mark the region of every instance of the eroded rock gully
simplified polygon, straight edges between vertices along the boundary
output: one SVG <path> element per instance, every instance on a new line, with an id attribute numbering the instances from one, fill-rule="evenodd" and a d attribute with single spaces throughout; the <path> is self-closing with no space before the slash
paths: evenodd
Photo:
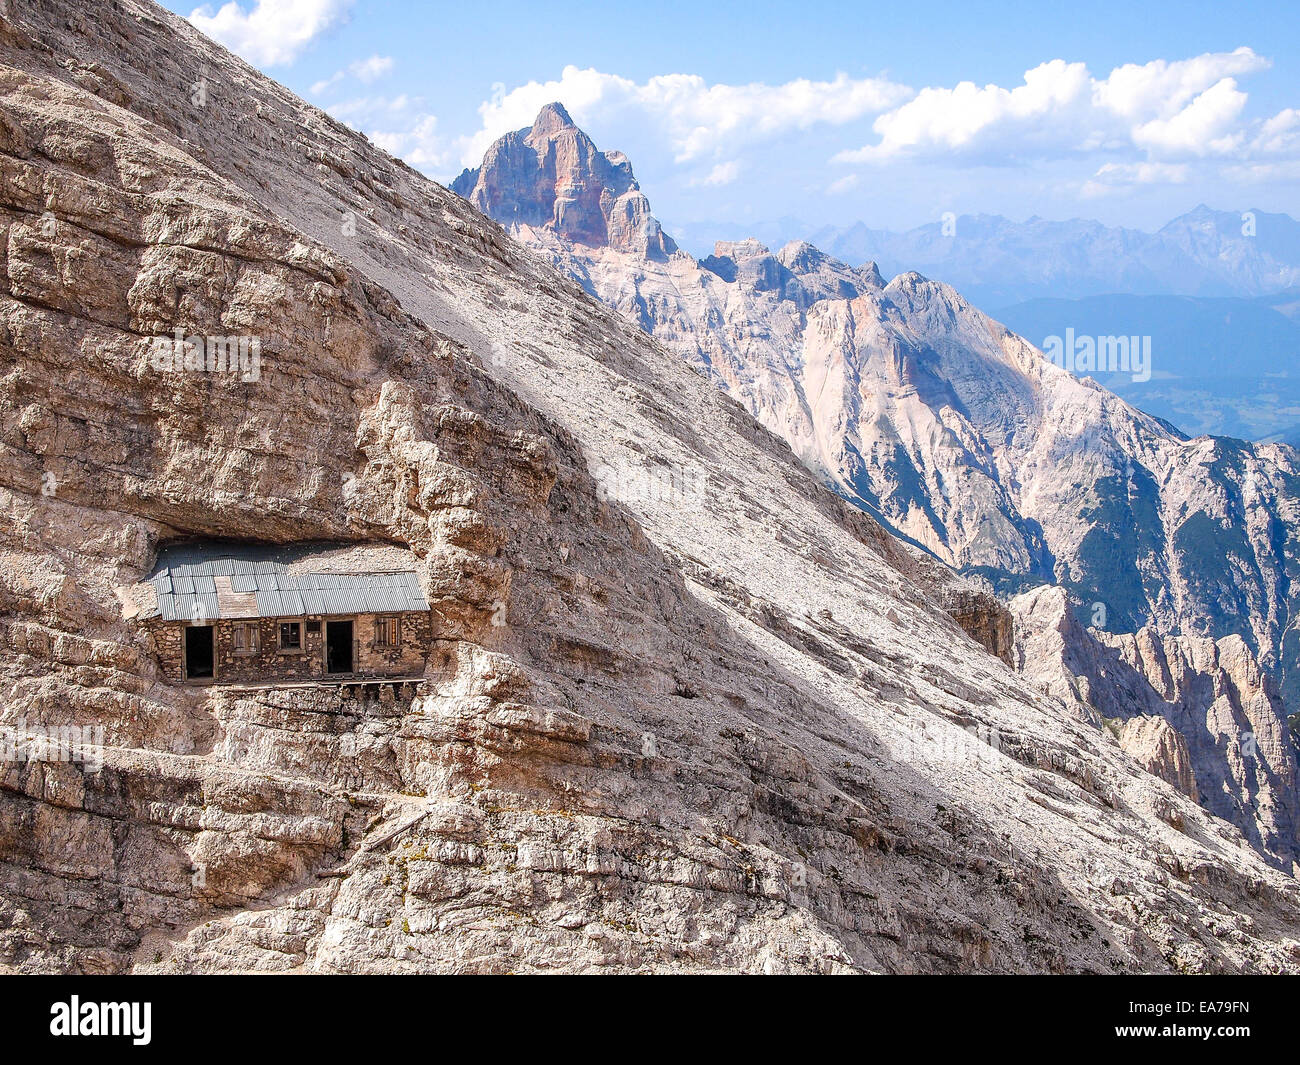
<path id="1" fill-rule="evenodd" d="M 102 725 L 103 765 L 10 761 L 0 776 L 0 966 L 19 971 L 1054 971 L 1298 969 L 1296 884 L 1260 859 L 1234 827 L 1206 813 L 969 638 L 946 613 L 953 579 L 829 496 L 779 442 L 665 351 L 510 241 L 464 202 L 398 164 L 153 6 L 123 1 L 94 11 L 52 2 L 23 5 L 0 37 L 0 552 L 0 729 Z M 181 689 L 161 683 L 147 640 L 124 616 L 117 590 L 146 574 L 159 544 L 180 537 L 401 543 L 415 552 L 439 628 L 428 672 L 410 694 L 368 700 L 306 689 Z M 260 377 L 153 370 L 150 343 L 179 325 L 187 332 L 260 337 Z M 606 498 L 593 467 L 688 471 L 705 489 L 685 499 Z M 206 69 L 215 105 L 193 111 L 180 88 Z M 342 210 L 363 220 L 355 239 L 336 225 Z"/>

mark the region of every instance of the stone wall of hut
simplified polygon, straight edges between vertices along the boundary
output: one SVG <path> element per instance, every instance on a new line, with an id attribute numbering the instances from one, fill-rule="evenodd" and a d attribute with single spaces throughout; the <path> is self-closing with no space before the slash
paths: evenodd
<path id="1" fill-rule="evenodd" d="M 255 684 L 329 679 L 326 656 L 326 624 L 330 621 L 353 620 L 353 673 L 365 676 L 406 677 L 423 675 L 433 636 L 432 615 L 428 610 L 394 615 L 358 614 L 348 618 L 301 618 L 221 619 L 214 622 L 215 684 Z M 146 621 L 162 675 L 174 683 L 184 683 L 184 622 Z M 401 631 L 397 648 L 375 644 L 375 622 L 378 617 L 398 617 Z M 256 622 L 260 637 L 257 651 L 235 649 L 235 626 Z M 279 645 L 280 622 L 302 622 L 301 649 L 282 649 Z M 314 632 L 310 622 L 320 622 Z"/>

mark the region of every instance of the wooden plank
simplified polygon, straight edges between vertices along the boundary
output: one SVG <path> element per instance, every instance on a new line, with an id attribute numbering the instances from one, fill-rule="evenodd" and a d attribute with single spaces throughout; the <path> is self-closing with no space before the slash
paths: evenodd
<path id="1" fill-rule="evenodd" d="M 258 614 L 256 596 L 256 592 L 242 593 L 233 590 L 230 576 L 216 576 L 214 580 L 220 618 L 258 618 Z"/>

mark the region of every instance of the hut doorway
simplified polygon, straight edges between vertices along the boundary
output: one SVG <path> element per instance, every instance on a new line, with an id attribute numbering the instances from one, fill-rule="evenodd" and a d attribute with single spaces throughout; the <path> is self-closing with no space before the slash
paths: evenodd
<path id="1" fill-rule="evenodd" d="M 187 680 L 214 680 L 214 629 L 212 625 L 192 625 L 185 628 L 184 652 L 185 676 Z"/>
<path id="2" fill-rule="evenodd" d="M 328 673 L 353 673 L 353 620 L 339 621 L 326 621 L 326 665 Z"/>

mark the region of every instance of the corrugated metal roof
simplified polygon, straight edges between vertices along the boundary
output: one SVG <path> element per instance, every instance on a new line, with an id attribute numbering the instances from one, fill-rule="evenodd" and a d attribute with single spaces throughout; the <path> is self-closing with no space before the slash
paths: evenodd
<path id="1" fill-rule="evenodd" d="M 215 620 L 222 617 L 215 577 L 229 577 L 231 590 L 245 596 L 238 616 L 247 617 L 248 596 L 255 595 L 257 617 L 278 617 L 421 611 L 429 608 L 414 571 L 367 573 L 337 573 L 300 571 L 304 559 L 300 551 L 292 560 L 299 565 L 299 572 L 289 572 L 284 562 L 263 556 L 277 552 L 277 548 L 225 553 L 208 547 L 209 558 L 197 558 L 192 551 L 175 553 L 161 564 L 150 579 L 157 597 L 157 614 L 167 621 Z M 227 596 L 227 609 L 231 609 L 232 597 Z"/>

